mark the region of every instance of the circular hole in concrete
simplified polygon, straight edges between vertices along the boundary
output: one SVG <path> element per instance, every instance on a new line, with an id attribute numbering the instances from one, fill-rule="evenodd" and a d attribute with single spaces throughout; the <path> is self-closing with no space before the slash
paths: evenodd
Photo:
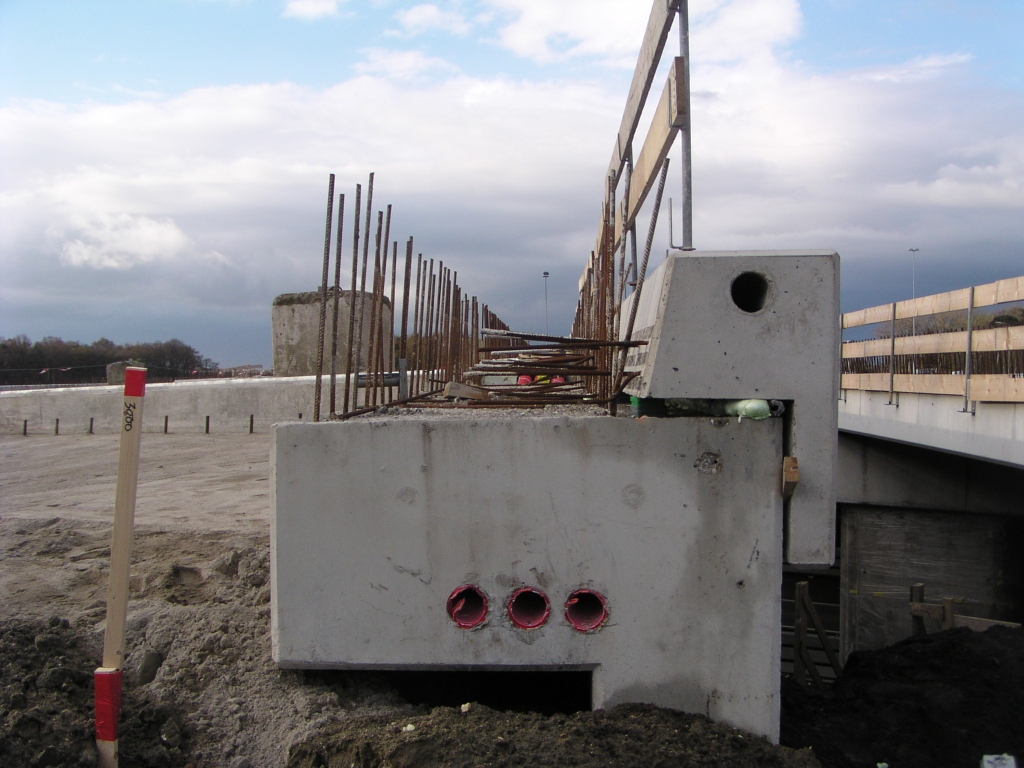
<path id="1" fill-rule="evenodd" d="M 747 313 L 754 313 L 760 311 L 765 305 L 768 296 L 769 284 L 765 276 L 756 272 L 748 271 L 740 274 L 733 281 L 731 287 L 731 298 L 738 308 Z"/>
<path id="2" fill-rule="evenodd" d="M 487 618 L 488 602 L 486 597 L 480 589 L 473 585 L 462 585 L 454 590 L 448 598 L 446 609 L 449 616 L 460 628 L 468 629 L 478 626 Z"/>
<path id="3" fill-rule="evenodd" d="M 521 628 L 530 629 L 542 626 L 547 620 L 550 614 L 550 603 L 545 594 L 536 588 L 524 587 L 513 592 L 507 603 L 507 612 L 514 625 Z"/>
<path id="4" fill-rule="evenodd" d="M 595 591 L 584 589 L 580 589 L 570 594 L 565 605 L 565 617 L 572 627 L 578 631 L 585 632 L 597 629 L 604 623 L 608 616 L 606 603 L 604 597 Z"/>

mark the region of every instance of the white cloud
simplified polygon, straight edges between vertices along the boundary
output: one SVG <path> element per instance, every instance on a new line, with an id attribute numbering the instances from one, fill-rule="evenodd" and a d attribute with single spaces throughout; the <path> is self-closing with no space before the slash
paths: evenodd
<path id="1" fill-rule="evenodd" d="M 691 11 L 691 58 L 693 62 L 707 63 L 714 62 L 752 61 L 764 62 L 772 59 L 774 49 L 797 38 L 803 25 L 798 0 L 736 0 L 725 2 L 720 1 L 707 3 L 697 12 Z"/>
<path id="2" fill-rule="evenodd" d="M 959 54 L 922 56 L 894 66 L 874 68 L 853 74 L 854 79 L 899 83 L 904 82 L 912 82 L 935 78 L 945 73 L 950 68 L 970 62 L 974 58 L 969 54 Z"/>
<path id="3" fill-rule="evenodd" d="M 288 0 L 282 16 L 312 20 L 327 17 L 338 15 L 338 6 L 341 0 Z"/>
<path id="4" fill-rule="evenodd" d="M 424 75 L 430 72 L 455 72 L 458 68 L 441 58 L 428 56 L 419 51 L 399 51 L 376 48 L 366 50 L 366 59 L 356 64 L 355 69 L 359 74 L 376 75 L 399 79 L 409 79 Z"/>
<path id="5" fill-rule="evenodd" d="M 127 214 L 97 214 L 89 217 L 76 213 L 69 218 L 73 233 L 66 239 L 61 249 L 61 259 L 64 263 L 78 267 L 82 266 L 100 269 L 126 269 L 139 264 L 161 259 L 172 259 L 185 254 L 194 247 L 187 235 L 171 219 L 156 220 L 152 218 Z"/>
<path id="6" fill-rule="evenodd" d="M 465 35 L 471 28 L 471 24 L 458 12 L 441 10 L 436 4 L 420 4 L 394 14 L 404 33 L 412 35 L 418 34 L 433 30 L 444 31 L 459 35 Z"/>
<path id="7" fill-rule="evenodd" d="M 518 55 L 543 63 L 548 63 L 579 57 L 593 57 L 611 66 L 633 69 L 650 12 L 650 4 L 615 0 L 486 0 L 505 20 L 499 32 L 499 43 Z M 794 38 L 800 33 L 801 19 L 798 0 L 696 0 L 689 5 L 691 24 L 691 52 L 695 61 L 722 61 L 762 57 L 773 48 Z M 677 48 L 674 32 L 666 43 L 669 53 Z"/>
<path id="8" fill-rule="evenodd" d="M 541 270 L 551 270 L 552 329 L 562 306 L 571 314 L 577 276 L 594 241 L 603 175 L 621 115 L 628 73 L 611 79 L 603 69 L 586 81 L 473 77 L 423 52 L 370 49 L 352 77 L 320 91 L 286 83 L 196 89 L 174 97 L 157 96 L 117 105 L 20 102 L 0 108 L 0 204 L 0 333 L 31 308 L 56 300 L 73 323 L 92 302 L 136 302 L 123 311 L 133 314 L 164 301 L 172 318 L 185 306 L 248 314 L 265 324 L 272 296 L 318 284 L 326 178 L 332 170 L 348 199 L 348 239 L 354 185 L 377 171 L 376 205 L 395 202 L 394 237 L 416 236 L 416 250 L 454 265 L 465 285 L 516 326 L 527 327 L 543 316 Z M 855 259 L 885 252 L 905 254 L 908 241 L 966 271 L 962 254 L 979 242 L 1020 259 L 1020 224 L 1024 202 L 1024 95 L 980 90 L 956 75 L 966 62 L 958 55 L 935 55 L 881 71 L 816 75 L 778 54 L 802 24 L 794 0 L 694 0 L 692 9 L 695 242 L 700 247 L 833 247 Z M 538 60 L 588 56 L 632 67 L 649 8 L 646 3 L 492 1 L 505 12 L 503 43 Z M 666 196 L 678 197 L 678 150 Z M 668 227 L 662 227 L 655 248 L 664 248 Z"/>
<path id="9" fill-rule="evenodd" d="M 505 0 L 488 0 L 488 4 L 509 19 L 499 31 L 499 43 L 518 55 L 545 63 L 581 56 L 593 56 L 617 66 L 632 68 L 635 63 L 636 52 L 642 39 L 650 9 L 647 3 L 616 0 Z"/>

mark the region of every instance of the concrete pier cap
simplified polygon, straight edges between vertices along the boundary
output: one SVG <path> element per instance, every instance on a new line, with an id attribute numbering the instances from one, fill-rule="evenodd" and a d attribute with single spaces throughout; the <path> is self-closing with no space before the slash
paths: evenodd
<path id="1" fill-rule="evenodd" d="M 272 652 L 279 666 L 297 668 L 456 670 L 574 670 L 591 672 L 593 708 L 640 701 L 699 713 L 778 741 L 782 562 L 825 563 L 833 561 L 838 363 L 838 257 L 833 251 L 718 253 L 670 256 L 648 279 L 638 306 L 635 336 L 650 342 L 630 355 L 625 369 L 638 373 L 627 392 L 642 401 L 699 403 L 695 412 L 678 418 L 624 418 L 590 413 L 404 410 L 341 422 L 278 424 L 273 430 L 271 465 Z M 715 410 L 724 400 L 775 400 L 768 418 L 724 417 Z"/>
<path id="2" fill-rule="evenodd" d="M 784 454 L 797 460 L 800 480 L 791 497 L 785 500 L 785 559 L 792 564 L 830 564 L 834 557 L 840 354 L 839 255 L 832 250 L 720 251 L 674 252 L 647 277 L 637 309 L 633 338 L 649 342 L 631 353 L 625 369 L 637 374 L 625 391 L 641 399 L 734 399 L 757 398 L 784 403 Z M 632 310 L 633 293 L 622 306 L 623 317 Z"/>

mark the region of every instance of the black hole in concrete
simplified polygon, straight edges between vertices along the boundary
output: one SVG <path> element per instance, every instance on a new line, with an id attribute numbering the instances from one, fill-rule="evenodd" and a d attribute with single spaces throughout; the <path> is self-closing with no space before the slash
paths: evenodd
<path id="1" fill-rule="evenodd" d="M 409 702 L 417 705 L 458 707 L 463 703 L 476 702 L 500 711 L 537 712 L 547 715 L 572 713 L 591 710 L 591 671 L 565 671 L 553 672 L 531 671 L 409 672 L 403 671 L 381 673 L 400 695 Z"/>
<path id="2" fill-rule="evenodd" d="M 513 623 L 518 627 L 526 629 L 532 629 L 542 626 L 547 620 L 550 613 L 550 605 L 547 597 L 540 591 L 531 587 L 524 587 L 515 591 L 508 600 L 507 607 L 508 614 Z"/>
<path id="3" fill-rule="evenodd" d="M 483 592 L 473 585 L 463 585 L 453 591 L 447 601 L 446 609 L 450 617 L 460 628 L 469 629 L 481 624 L 486 618 L 488 605 L 487 599 Z"/>
<path id="4" fill-rule="evenodd" d="M 603 624 L 607 617 L 607 608 L 604 598 L 599 593 L 589 590 L 578 590 L 570 594 L 566 602 L 565 615 L 567 620 L 574 629 L 585 632 L 595 630 Z"/>
<path id="5" fill-rule="evenodd" d="M 753 313 L 761 310 L 765 306 L 769 287 L 767 279 L 758 272 L 744 272 L 734 279 L 731 286 L 731 297 L 738 308 L 747 313 Z"/>

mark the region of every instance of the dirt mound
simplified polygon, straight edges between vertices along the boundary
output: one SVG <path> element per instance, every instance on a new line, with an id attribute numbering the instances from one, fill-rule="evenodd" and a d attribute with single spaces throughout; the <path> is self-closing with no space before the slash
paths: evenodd
<path id="1" fill-rule="evenodd" d="M 119 727 L 122 765 L 180 768 L 190 762 L 201 768 L 250 764 L 254 768 L 276 768 L 284 764 L 289 746 L 315 733 L 323 725 L 352 711 L 362 714 L 399 713 L 412 709 L 378 677 L 279 670 L 271 659 L 269 629 L 269 543 L 266 536 L 246 536 L 231 532 L 175 533 L 142 529 L 136 531 L 127 630 L 124 693 Z M 0 521 L 0 588 L 9 599 L 0 603 L 0 767 L 95 765 L 92 673 L 101 660 L 109 526 L 55 518 L 38 521 Z M 68 616 L 50 620 L 39 613 L 47 606 Z"/>
<path id="2" fill-rule="evenodd" d="M 98 652 L 92 637 L 79 628 L 73 628 L 67 620 L 55 617 L 48 621 L 7 619 L 0 623 L 0 764 L 8 766 L 95 766 L 92 672 Z M 183 742 L 175 713 L 169 708 L 155 703 L 139 688 L 125 690 L 125 716 L 121 723 L 122 764 L 159 767 L 184 766 Z"/>
<path id="3" fill-rule="evenodd" d="M 790 680 L 783 681 L 782 743 L 791 747 L 811 746 L 825 768 L 874 768 L 883 761 L 893 768 L 930 768 L 937 766 L 976 768 L 985 754 L 1009 754 L 1024 758 L 1024 631 L 996 626 L 982 633 L 963 628 L 908 639 L 882 650 L 850 654 L 844 674 L 832 689 L 819 693 L 803 690 Z"/>
<path id="4" fill-rule="evenodd" d="M 765 740 L 713 722 L 702 716 L 638 704 L 622 705 L 610 710 L 551 716 L 501 712 L 474 703 L 465 711 L 439 707 L 424 715 L 412 717 L 354 717 L 327 727 L 319 735 L 291 749 L 287 768 L 328 768 L 356 766 L 363 768 L 468 768 L 485 765 L 494 768 L 565 766 L 613 768 L 672 768 L 678 766 L 728 768 L 813 768 L 819 765 L 809 750 L 798 751 L 772 745 Z"/>

